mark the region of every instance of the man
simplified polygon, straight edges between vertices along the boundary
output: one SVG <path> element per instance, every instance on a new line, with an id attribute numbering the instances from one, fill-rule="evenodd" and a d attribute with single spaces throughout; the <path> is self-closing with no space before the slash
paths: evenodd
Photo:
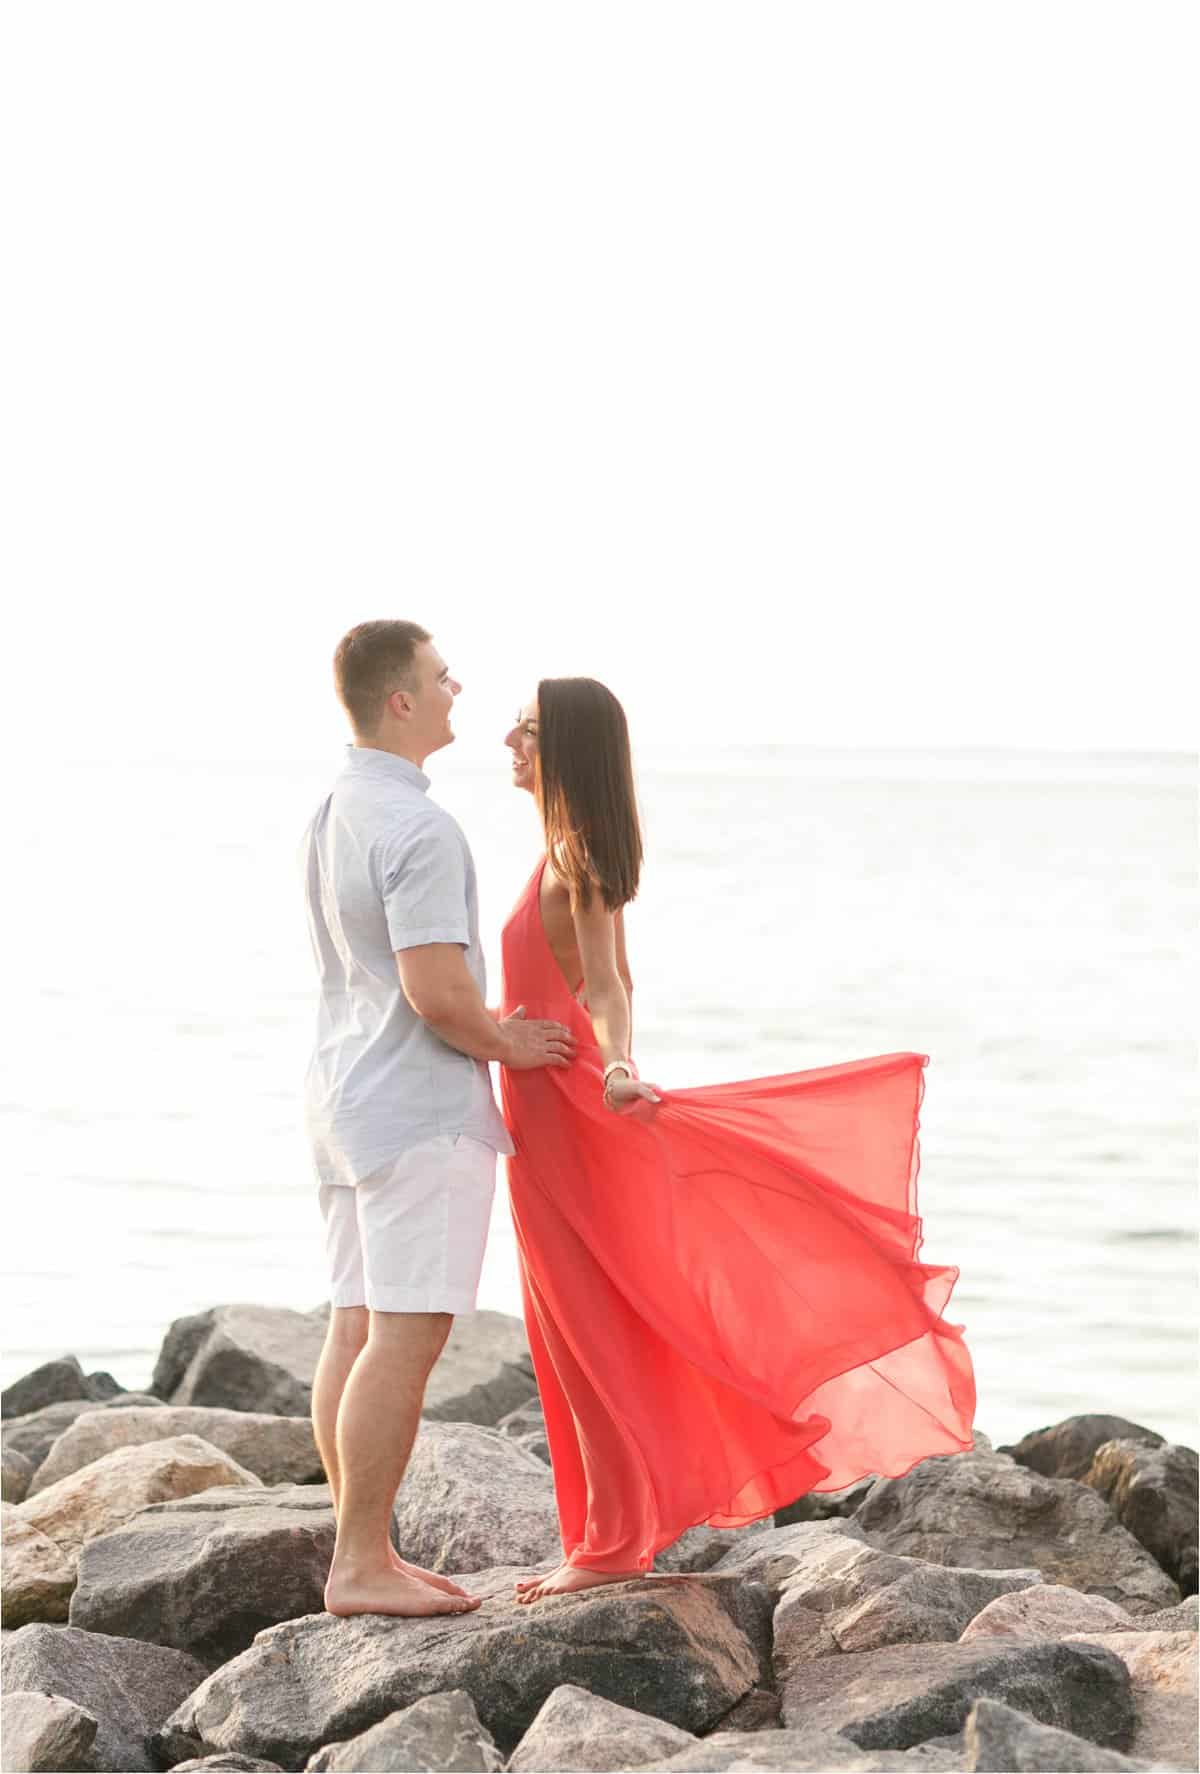
<path id="1" fill-rule="evenodd" d="M 334 1500 L 338 1531 L 324 1603 L 335 1614 L 425 1615 L 466 1612 L 480 1603 L 451 1580 L 400 1559 L 390 1544 L 391 1512 L 417 1430 L 426 1383 L 457 1313 L 474 1310 L 494 1191 L 496 1154 L 513 1150 L 492 1095 L 487 1061 L 523 1068 L 569 1065 L 574 1039 L 560 1023 L 495 1017 L 486 1009 L 474 866 L 465 837 L 451 816 L 426 798 L 425 758 L 453 741 L 452 708 L 460 689 L 425 630 L 407 621 L 375 621 L 357 625 L 337 645 L 334 682 L 355 734 L 339 776 L 306 831 L 301 849 L 309 927 L 320 976 L 317 1042 L 305 1080 L 305 1115 L 319 1186 L 332 1288 L 329 1330 L 313 1385 L 313 1427 Z"/>

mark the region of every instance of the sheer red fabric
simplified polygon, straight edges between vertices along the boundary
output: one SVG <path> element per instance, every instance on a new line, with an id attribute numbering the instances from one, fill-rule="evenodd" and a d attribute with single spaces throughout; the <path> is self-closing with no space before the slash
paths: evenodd
<path id="1" fill-rule="evenodd" d="M 961 1327 L 942 1318 L 959 1269 L 920 1263 L 921 1221 L 917 1214 L 918 1120 L 926 1055 L 897 1053 L 775 1077 L 666 1092 L 646 1121 L 611 1113 L 602 1104 L 602 1063 L 586 1009 L 574 999 L 544 935 L 539 898 L 543 859 L 514 908 L 503 935 L 504 1008 L 567 1023 L 579 1041 L 578 1057 L 569 1068 L 501 1072 L 503 1108 L 516 1148 L 508 1170 L 527 1330 L 546 1419 L 564 1553 L 570 1563 L 603 1570 L 643 1570 L 690 1525 L 732 1527 L 762 1518 L 808 1492 L 836 1490 L 869 1473 L 900 1475 L 925 1457 L 971 1449 L 976 1384 Z"/>

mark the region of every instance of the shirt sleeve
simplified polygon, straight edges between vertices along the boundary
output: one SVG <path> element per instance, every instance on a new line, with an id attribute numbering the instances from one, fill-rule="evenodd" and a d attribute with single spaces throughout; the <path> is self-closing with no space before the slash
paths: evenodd
<path id="1" fill-rule="evenodd" d="M 450 942 L 470 946 L 465 846 L 458 834 L 448 824 L 432 823 L 386 849 L 383 858 L 383 898 L 390 943 L 394 951 L 437 942 Z"/>

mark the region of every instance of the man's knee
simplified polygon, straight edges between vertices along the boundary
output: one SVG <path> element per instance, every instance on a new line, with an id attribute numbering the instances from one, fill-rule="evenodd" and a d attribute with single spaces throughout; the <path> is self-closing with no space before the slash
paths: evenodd
<path id="1" fill-rule="evenodd" d="M 369 1339 L 378 1346 L 392 1350 L 419 1365 L 422 1361 L 430 1368 L 437 1359 L 452 1329 L 454 1315 L 447 1312 L 391 1312 L 371 1310 Z"/>
<path id="2" fill-rule="evenodd" d="M 361 1348 L 367 1342 L 370 1326 L 370 1313 L 366 1305 L 347 1307 L 331 1307 L 327 1334 L 331 1340 L 337 1343 Z"/>

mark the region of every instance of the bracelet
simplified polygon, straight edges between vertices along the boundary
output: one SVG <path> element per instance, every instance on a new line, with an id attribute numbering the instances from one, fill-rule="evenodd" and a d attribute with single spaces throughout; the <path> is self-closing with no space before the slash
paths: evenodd
<path id="1" fill-rule="evenodd" d="M 605 1069 L 603 1074 L 604 1084 L 606 1088 L 612 1074 L 618 1070 L 623 1070 L 631 1080 L 636 1080 L 638 1076 L 636 1067 L 631 1060 L 620 1059 L 610 1063 Z"/>

